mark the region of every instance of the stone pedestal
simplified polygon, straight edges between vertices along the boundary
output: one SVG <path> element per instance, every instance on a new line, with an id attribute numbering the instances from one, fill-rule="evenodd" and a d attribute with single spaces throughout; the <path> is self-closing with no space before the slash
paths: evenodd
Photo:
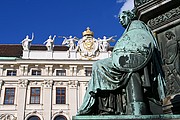
<path id="1" fill-rule="evenodd" d="M 168 114 L 164 115 L 94 115 L 78 116 L 74 116 L 73 115 L 72 120 L 178 120 L 180 119 L 180 115 L 173 115 Z"/>

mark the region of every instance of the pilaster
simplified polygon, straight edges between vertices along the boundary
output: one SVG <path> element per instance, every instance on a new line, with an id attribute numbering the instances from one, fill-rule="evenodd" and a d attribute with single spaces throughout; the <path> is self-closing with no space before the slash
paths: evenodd
<path id="1" fill-rule="evenodd" d="M 69 106 L 71 106 L 70 113 L 72 115 L 76 115 L 76 114 L 78 107 L 78 103 L 79 99 L 78 101 L 79 96 L 78 93 L 79 93 L 78 88 L 79 84 L 78 80 L 70 80 L 68 86 L 69 84 Z"/>
<path id="2" fill-rule="evenodd" d="M 52 76 L 53 72 L 52 70 L 53 66 L 54 65 L 45 65 L 45 71 L 46 73 L 45 74 L 49 76 Z"/>
<path id="3" fill-rule="evenodd" d="M 52 87 L 53 81 L 51 80 L 45 80 L 43 84 L 43 93 L 44 91 L 43 100 L 44 112 L 43 110 L 44 114 L 43 112 L 44 115 L 44 119 L 47 120 L 51 120 L 51 115 L 52 101 Z"/>
<path id="4" fill-rule="evenodd" d="M 3 76 L 3 65 L 0 65 L 0 76 Z"/>
<path id="5" fill-rule="evenodd" d="M 77 65 L 70 65 L 70 75 L 73 76 L 77 76 Z"/>
<path id="6" fill-rule="evenodd" d="M 18 85 L 18 98 L 17 105 L 18 103 L 17 110 L 17 120 L 24 120 L 25 115 L 24 111 L 25 111 L 26 102 L 26 98 L 27 90 L 28 80 L 19 80 L 18 83 L 19 87 Z"/>

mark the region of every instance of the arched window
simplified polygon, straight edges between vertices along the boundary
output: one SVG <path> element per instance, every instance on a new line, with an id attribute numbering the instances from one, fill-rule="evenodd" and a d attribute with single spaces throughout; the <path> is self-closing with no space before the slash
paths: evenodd
<path id="1" fill-rule="evenodd" d="M 54 120 L 67 120 L 67 118 L 65 116 L 61 115 L 57 116 L 56 116 Z"/>
<path id="2" fill-rule="evenodd" d="M 27 119 L 29 120 L 39 120 L 41 119 L 37 116 L 31 116 L 31 117 Z"/>

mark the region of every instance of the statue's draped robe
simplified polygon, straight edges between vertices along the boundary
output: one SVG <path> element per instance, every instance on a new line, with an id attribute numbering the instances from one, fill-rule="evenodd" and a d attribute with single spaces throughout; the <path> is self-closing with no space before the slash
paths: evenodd
<path id="1" fill-rule="evenodd" d="M 158 54 L 158 46 L 156 41 L 148 27 L 142 22 L 137 20 L 131 22 L 120 39 L 117 42 L 114 48 L 112 53 L 112 57 L 97 61 L 93 64 L 92 71 L 92 77 L 89 82 L 87 90 L 84 97 L 83 103 L 78 111 L 77 115 L 83 115 L 94 114 L 96 111 L 95 107 L 99 106 L 104 107 L 105 110 L 107 106 L 107 109 L 112 107 L 114 110 L 115 106 L 119 106 L 115 110 L 119 112 L 119 113 L 123 112 L 122 103 L 123 101 L 121 96 L 122 92 L 121 90 L 126 87 L 127 84 L 132 73 L 132 71 L 131 70 L 127 71 L 121 70 L 118 61 L 119 63 L 119 58 L 117 58 L 117 53 L 114 53 L 118 50 L 124 47 L 128 47 L 128 44 L 122 45 L 122 44 L 126 42 L 120 42 L 123 41 L 129 41 L 127 40 L 129 39 L 124 36 L 127 36 L 129 31 L 134 30 L 134 32 L 141 30 L 145 31 L 150 37 L 149 37 L 151 40 L 151 44 L 150 48 L 152 51 L 152 53 L 149 60 L 147 64 L 151 63 L 150 64 L 152 67 L 150 72 L 149 73 L 151 78 L 149 80 L 157 84 L 155 86 L 151 85 L 150 87 L 152 87 L 158 94 L 159 100 L 163 98 L 164 96 L 164 86 L 165 86 L 163 78 L 163 73 L 161 67 L 161 61 Z M 102 96 L 105 95 L 109 95 L 109 100 L 107 96 L 104 98 L 106 102 L 104 102 L 104 105 L 98 105 L 102 103 L 103 103 L 103 98 L 100 103 L 96 104 L 98 100 L 98 96 Z M 130 46 L 129 47 L 131 48 L 124 48 L 127 49 L 135 49 Z M 131 42 L 134 40 L 130 40 L 129 42 Z M 133 34 L 139 34 L 137 33 L 139 32 L 135 33 Z M 106 92 L 101 92 L 104 91 Z M 119 98 L 116 97 L 118 96 Z M 112 104 L 115 103 L 117 104 Z"/>

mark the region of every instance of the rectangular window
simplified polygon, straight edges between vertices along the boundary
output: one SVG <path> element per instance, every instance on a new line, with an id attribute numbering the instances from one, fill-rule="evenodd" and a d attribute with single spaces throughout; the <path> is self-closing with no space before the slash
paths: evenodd
<path id="1" fill-rule="evenodd" d="M 5 88 L 5 93 L 4 104 L 11 105 L 15 104 L 14 103 L 15 93 L 15 88 Z"/>
<path id="2" fill-rule="evenodd" d="M 16 76 L 16 70 L 7 70 L 7 76 Z"/>
<path id="3" fill-rule="evenodd" d="M 31 87 L 30 96 L 30 104 L 40 104 L 40 87 Z"/>
<path id="4" fill-rule="evenodd" d="M 66 88 L 64 87 L 59 87 L 61 88 L 56 88 L 56 104 L 66 104 Z"/>
<path id="5" fill-rule="evenodd" d="M 32 70 L 32 75 L 36 76 L 41 75 L 41 70 Z"/>
<path id="6" fill-rule="evenodd" d="M 86 76 L 91 76 L 92 72 L 92 68 L 86 68 L 85 73 Z"/>
<path id="7" fill-rule="evenodd" d="M 66 76 L 66 70 L 56 70 L 56 76 Z"/>

